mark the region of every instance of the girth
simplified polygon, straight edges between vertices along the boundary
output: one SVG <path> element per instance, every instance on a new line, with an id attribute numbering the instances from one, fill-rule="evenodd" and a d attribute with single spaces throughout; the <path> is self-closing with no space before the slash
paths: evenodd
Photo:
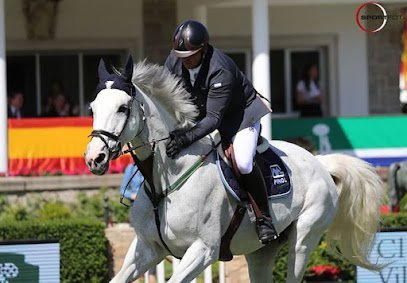
<path id="1" fill-rule="evenodd" d="M 159 214 L 158 207 L 161 201 L 166 195 L 158 194 L 153 181 L 153 171 L 154 149 L 153 152 L 148 158 L 143 161 L 140 160 L 132 150 L 128 151 L 131 155 L 135 164 L 138 168 L 151 189 L 144 189 L 152 204 L 155 217 L 155 221 L 159 237 L 163 245 L 172 256 L 179 259 L 179 257 L 175 256 L 164 241 L 160 228 L 161 224 Z M 233 256 L 230 250 L 230 243 L 233 237 L 240 225 L 247 210 L 245 206 L 238 204 L 227 230 L 221 239 L 219 259 L 221 261 L 229 261 L 233 259 Z M 216 144 L 206 155 L 201 157 L 200 161 L 202 164 L 209 155 L 220 144 Z M 233 153 L 233 149 L 231 146 L 227 152 L 227 157 L 234 161 Z M 189 178 L 197 168 L 196 168 L 191 171 L 187 170 L 187 174 L 186 178 Z M 132 144 L 127 144 L 130 149 Z"/>
<path id="2" fill-rule="evenodd" d="M 166 194 L 158 194 L 156 189 L 154 185 L 153 176 L 153 168 L 154 152 L 155 146 L 157 141 L 154 141 L 152 148 L 152 153 L 146 160 L 142 161 L 134 154 L 133 150 L 127 150 L 131 155 L 136 166 L 137 166 L 151 190 L 145 189 L 145 191 L 151 202 L 152 203 L 155 217 L 155 221 L 159 237 L 163 245 L 167 250 L 170 254 L 176 258 L 181 259 L 174 255 L 165 242 L 162 236 L 160 228 L 160 221 L 158 208 L 159 204 L 164 197 L 173 192 L 179 189 L 198 168 L 203 165 L 208 156 L 215 150 L 218 144 L 214 145 L 211 150 L 204 155 L 199 158 L 188 170 L 171 185 L 165 190 Z M 128 145 L 129 149 L 132 149 L 130 142 Z"/>
<path id="3" fill-rule="evenodd" d="M 155 217 L 155 221 L 159 237 L 163 245 L 172 256 L 178 259 L 180 259 L 179 257 L 175 256 L 169 248 L 164 240 L 160 229 L 161 225 L 160 221 L 158 208 L 159 204 L 164 197 L 162 194 L 158 194 L 154 185 L 153 178 L 153 164 L 154 154 L 151 154 L 148 158 L 143 161 L 140 160 L 133 151 L 129 151 L 132 157 L 135 164 L 138 168 L 143 176 L 145 180 L 148 184 L 151 190 L 145 189 L 145 191 L 151 202 L 153 206 L 154 215 Z M 129 143 L 129 149 L 131 146 Z"/>

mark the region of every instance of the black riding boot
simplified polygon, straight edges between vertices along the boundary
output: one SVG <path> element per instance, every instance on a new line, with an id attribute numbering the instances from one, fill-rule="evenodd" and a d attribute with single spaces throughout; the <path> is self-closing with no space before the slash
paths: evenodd
<path id="1" fill-rule="evenodd" d="M 256 204 L 257 204 L 262 215 L 260 216 L 256 215 L 257 233 L 258 231 L 259 240 L 264 244 L 268 244 L 272 241 L 278 238 L 278 234 L 272 222 L 270 215 L 267 195 L 266 190 L 266 185 L 264 181 L 262 173 L 260 169 L 257 165 L 254 165 L 251 173 L 247 174 L 242 174 L 241 177 L 244 186 L 246 190 L 250 193 Z"/>

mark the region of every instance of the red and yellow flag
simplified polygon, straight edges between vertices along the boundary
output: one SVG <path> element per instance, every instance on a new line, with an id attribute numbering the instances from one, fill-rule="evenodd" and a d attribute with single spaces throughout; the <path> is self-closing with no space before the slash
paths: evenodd
<path id="1" fill-rule="evenodd" d="M 89 174 L 89 171 L 85 163 L 83 154 L 89 141 L 88 136 L 92 130 L 92 118 L 86 117 L 79 118 L 48 118 L 26 119 L 8 119 L 8 141 L 9 175 L 41 175 L 46 173 L 79 174 Z M 123 156 L 111 162 L 109 172 L 122 172 L 127 165 L 131 160 L 131 156 Z"/>

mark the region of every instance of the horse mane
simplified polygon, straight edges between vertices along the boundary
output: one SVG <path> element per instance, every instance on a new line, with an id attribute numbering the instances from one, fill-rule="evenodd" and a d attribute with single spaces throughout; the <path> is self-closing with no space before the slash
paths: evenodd
<path id="1" fill-rule="evenodd" d="M 133 72 L 132 82 L 144 92 L 148 97 L 153 97 L 172 114 L 174 114 L 175 118 L 179 122 L 178 128 L 184 128 L 188 126 L 191 126 L 198 114 L 198 109 L 193 103 L 190 98 L 190 94 L 185 90 L 180 81 L 175 75 L 171 74 L 169 70 L 163 66 L 148 63 L 144 60 L 135 64 Z"/>

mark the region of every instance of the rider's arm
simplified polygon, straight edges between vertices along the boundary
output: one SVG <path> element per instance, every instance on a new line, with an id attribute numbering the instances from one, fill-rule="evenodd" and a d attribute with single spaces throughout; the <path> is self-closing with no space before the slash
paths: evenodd
<path id="1" fill-rule="evenodd" d="M 233 76 L 228 70 L 221 69 L 213 74 L 210 80 L 210 86 L 207 99 L 206 110 L 206 116 L 191 129 L 185 133 L 184 144 L 185 146 L 189 145 L 207 135 L 219 127 L 223 117 L 229 106 L 232 98 L 233 82 Z"/>

